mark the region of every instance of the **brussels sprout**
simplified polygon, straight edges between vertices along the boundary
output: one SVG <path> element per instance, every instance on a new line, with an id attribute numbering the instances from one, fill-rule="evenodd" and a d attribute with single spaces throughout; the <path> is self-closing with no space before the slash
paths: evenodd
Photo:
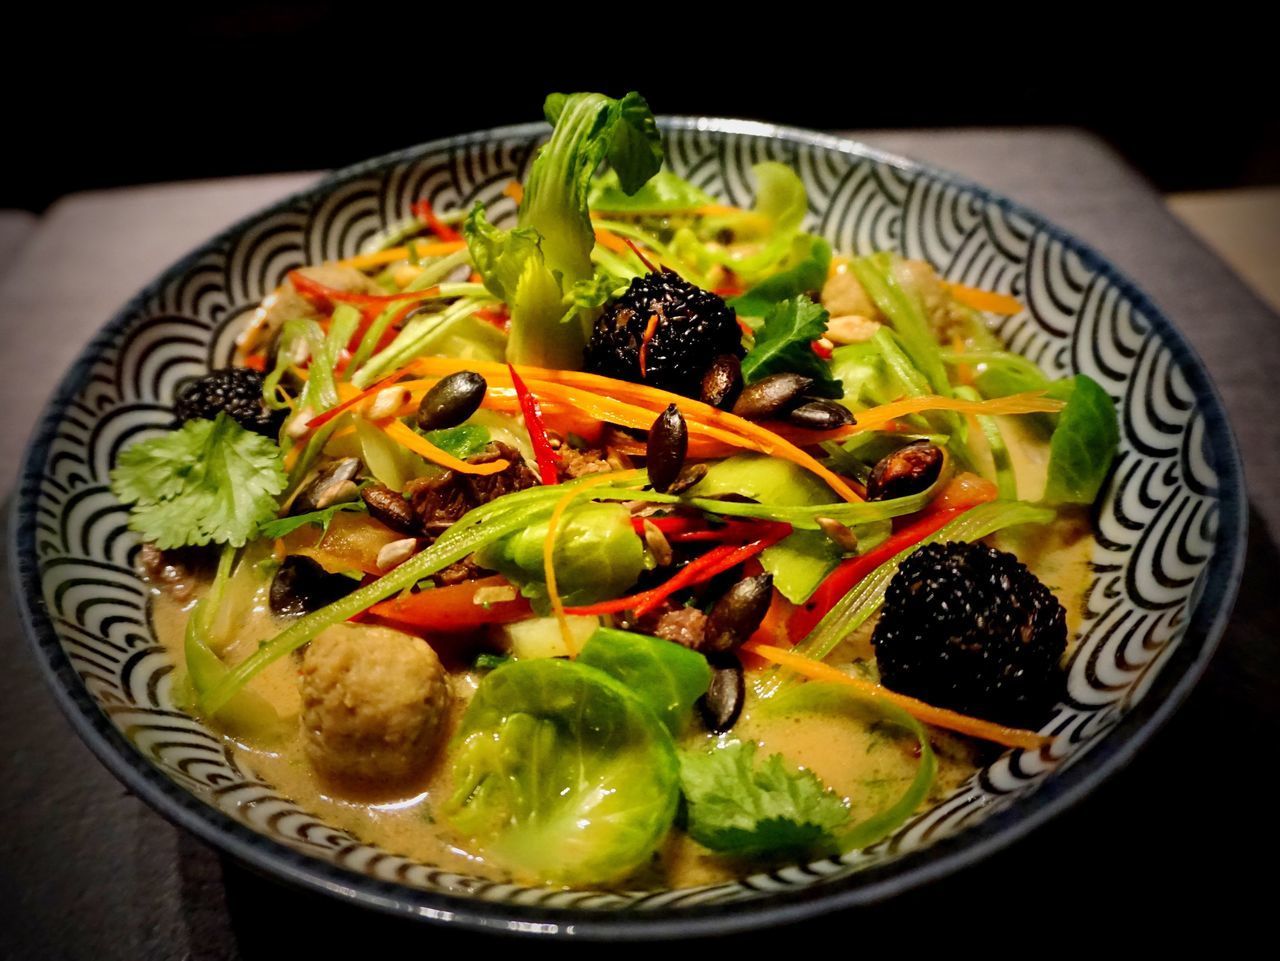
<path id="1" fill-rule="evenodd" d="M 473 838 L 490 859 L 529 880 L 576 885 L 600 884 L 623 878 L 647 862 L 672 825 L 679 796 L 679 765 L 670 734 L 652 710 L 620 682 L 593 667 L 567 660 L 514 661 L 494 669 L 482 682 L 463 719 L 454 745 L 453 792 L 443 811 L 452 826 Z"/>

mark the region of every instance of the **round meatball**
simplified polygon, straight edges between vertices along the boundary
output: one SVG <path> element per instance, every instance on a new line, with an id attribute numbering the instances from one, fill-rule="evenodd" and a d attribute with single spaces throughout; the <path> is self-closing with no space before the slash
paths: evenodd
<path id="1" fill-rule="evenodd" d="M 322 632 L 308 646 L 301 665 L 302 722 L 307 756 L 316 768 L 330 777 L 367 783 L 390 784 L 406 781 L 423 770 L 443 732 L 451 695 L 446 674 L 433 649 L 420 639 L 383 627 L 339 625 Z"/>

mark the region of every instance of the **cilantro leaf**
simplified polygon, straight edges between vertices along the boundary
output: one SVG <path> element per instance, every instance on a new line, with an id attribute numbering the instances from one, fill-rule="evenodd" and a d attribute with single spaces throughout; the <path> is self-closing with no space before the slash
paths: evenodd
<path id="1" fill-rule="evenodd" d="M 111 476 L 111 490 L 122 503 L 133 505 L 128 526 L 162 549 L 218 543 L 241 547 L 262 524 L 274 518 L 277 508 L 276 498 L 285 488 L 287 481 L 279 447 L 268 439 L 243 428 L 223 412 L 214 420 L 191 420 L 175 431 L 134 444 L 121 454 Z"/>
<path id="2" fill-rule="evenodd" d="M 753 762 L 755 742 L 734 742 L 707 752 L 683 752 L 681 758 L 681 781 L 688 808 L 687 831 L 694 840 L 715 851 L 746 857 L 794 855 L 800 856 L 836 850 L 836 835 L 848 824 L 848 807 L 810 771 L 789 769 L 780 754 L 773 754 L 757 767 Z"/>
<path id="3" fill-rule="evenodd" d="M 278 518 L 262 524 L 258 530 L 258 536 L 268 539 L 281 538 L 308 524 L 318 524 L 326 533 L 336 513 L 344 511 L 366 511 L 363 501 L 349 501 L 335 504 L 323 509 L 297 515 Z"/>
<path id="4" fill-rule="evenodd" d="M 768 312 L 762 329 L 757 333 L 754 345 L 742 362 L 741 369 L 745 381 L 749 383 L 779 372 L 791 372 L 814 378 L 814 393 L 833 398 L 843 397 L 843 389 L 839 381 L 833 378 L 829 366 L 812 351 L 811 342 L 824 336 L 829 315 L 827 310 L 802 294 L 777 303 Z"/>

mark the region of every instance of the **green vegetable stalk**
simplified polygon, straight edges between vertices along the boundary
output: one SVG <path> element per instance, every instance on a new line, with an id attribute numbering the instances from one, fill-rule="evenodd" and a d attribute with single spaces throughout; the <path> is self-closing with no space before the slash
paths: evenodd
<path id="1" fill-rule="evenodd" d="M 592 252 L 595 242 L 588 204 L 593 174 L 604 160 L 613 168 L 622 191 L 633 194 L 661 168 L 661 138 L 646 101 L 633 91 L 618 101 L 596 93 L 554 94 L 546 98 L 545 113 L 555 130 L 535 159 L 527 179 L 516 228 L 506 232 L 489 224 L 478 206 L 466 220 L 463 230 L 475 265 L 490 292 L 506 302 L 512 314 L 507 358 L 514 363 L 573 369 L 580 366 L 592 315 L 574 310 L 566 316 L 576 286 L 593 278 Z"/>

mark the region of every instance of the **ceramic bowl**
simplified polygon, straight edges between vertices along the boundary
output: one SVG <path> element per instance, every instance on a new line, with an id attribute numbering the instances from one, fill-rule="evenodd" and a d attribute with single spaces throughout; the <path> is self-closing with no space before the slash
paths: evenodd
<path id="1" fill-rule="evenodd" d="M 1002 339 L 1054 377 L 1083 372 L 1100 382 L 1119 404 L 1122 438 L 1118 462 L 1095 512 L 1097 539 L 1082 635 L 1069 667 L 1068 695 L 1044 730 L 1057 736 L 1050 751 L 1005 753 L 874 848 L 709 886 L 683 890 L 573 891 L 517 887 L 453 873 L 376 848 L 308 812 L 235 760 L 214 733 L 172 703 L 175 664 L 152 634 L 146 590 L 133 571 L 138 543 L 107 487 L 108 472 L 125 445 L 169 421 L 172 398 L 184 382 L 229 361 L 235 334 L 259 300 L 297 266 L 351 255 L 423 197 L 444 212 L 483 201 L 499 222 L 515 215 L 503 186 L 526 171 L 543 126 L 505 128 L 423 145 L 345 170 L 235 225 L 175 264 L 108 322 L 66 376 L 43 416 L 29 450 L 14 508 L 12 553 L 24 616 L 35 651 L 67 715 L 101 760 L 139 796 L 198 836 L 270 875 L 380 909 L 465 927 L 617 938 L 734 931 L 875 901 L 972 862 L 1064 809 L 1122 764 L 1173 709 L 1205 668 L 1233 599 L 1243 552 L 1244 508 L 1238 455 L 1220 401 L 1205 371 L 1185 340 L 1145 296 L 1097 254 L 1028 210 L 959 179 L 845 140 L 773 126 L 712 119 L 664 121 L 669 165 L 710 194 L 737 205 L 751 203 L 751 165 L 772 159 L 792 165 L 808 185 L 811 228 L 843 251 L 890 249 L 932 262 L 948 280 L 1011 294 L 1027 306 L 1000 326 Z"/>

